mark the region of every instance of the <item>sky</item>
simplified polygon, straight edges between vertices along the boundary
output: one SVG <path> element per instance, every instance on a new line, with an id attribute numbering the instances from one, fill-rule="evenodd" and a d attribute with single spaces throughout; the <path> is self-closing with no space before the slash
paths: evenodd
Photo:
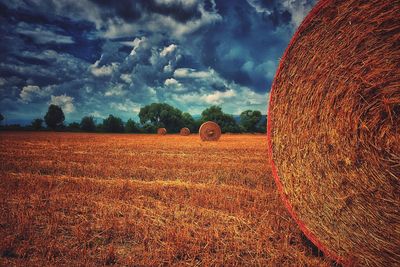
<path id="1" fill-rule="evenodd" d="M 90 115 L 100 119 L 112 114 L 125 120 L 132 118 L 136 119 L 140 108 L 150 103 L 159 102 L 167 103 L 193 115 L 201 114 L 202 110 L 212 105 L 220 105 L 224 112 L 236 115 L 247 109 L 259 110 L 265 115 L 271 85 L 280 58 L 299 24 L 315 3 L 314 0 L 80 0 L 0 0 L 0 112 L 11 122 L 30 121 L 35 118 L 42 118 L 51 103 L 62 107 L 67 121 L 79 121 L 84 116 Z"/>

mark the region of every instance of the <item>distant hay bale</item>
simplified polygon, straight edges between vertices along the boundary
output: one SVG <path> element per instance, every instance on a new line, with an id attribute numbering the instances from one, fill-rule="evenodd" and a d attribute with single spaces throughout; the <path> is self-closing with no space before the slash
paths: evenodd
<path id="1" fill-rule="evenodd" d="M 220 138 L 221 134 L 221 129 L 217 123 L 210 121 L 208 121 L 204 123 L 200 126 L 199 133 L 201 140 L 206 141 L 216 141 Z"/>
<path id="2" fill-rule="evenodd" d="M 300 26 L 283 56 L 272 87 L 268 118 L 268 141 L 272 170 L 279 190 L 286 206 L 305 234 L 326 254 L 344 265 L 375 266 L 400 266 L 400 1 L 373 0 L 369 1 L 349 0 L 324 0 L 319 2 Z"/>
<path id="3" fill-rule="evenodd" d="M 166 128 L 158 128 L 157 133 L 159 135 L 166 135 L 167 131 Z"/>
<path id="4" fill-rule="evenodd" d="M 180 135 L 185 136 L 191 135 L 190 134 L 190 129 L 186 127 L 182 128 L 180 131 Z"/>

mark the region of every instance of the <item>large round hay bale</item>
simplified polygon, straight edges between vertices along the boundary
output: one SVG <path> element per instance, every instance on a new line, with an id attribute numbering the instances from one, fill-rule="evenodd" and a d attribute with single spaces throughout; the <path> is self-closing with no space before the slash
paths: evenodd
<path id="1" fill-rule="evenodd" d="M 191 135 L 190 134 L 190 129 L 186 127 L 182 128 L 180 131 L 180 135 L 185 136 Z"/>
<path id="2" fill-rule="evenodd" d="M 218 124 L 212 121 L 207 121 L 200 126 L 199 133 L 201 140 L 206 141 L 216 141 L 220 138 L 221 134 L 221 129 Z"/>
<path id="3" fill-rule="evenodd" d="M 159 135 L 166 135 L 167 131 L 166 128 L 158 128 L 157 133 Z"/>
<path id="4" fill-rule="evenodd" d="M 286 206 L 305 234 L 326 254 L 346 265 L 373 266 L 400 266 L 400 1 L 373 0 L 369 1 L 351 0 L 330 0 L 319 2 L 302 23 L 288 47 L 281 61 L 272 87 L 268 118 L 268 142 L 273 174 Z"/>

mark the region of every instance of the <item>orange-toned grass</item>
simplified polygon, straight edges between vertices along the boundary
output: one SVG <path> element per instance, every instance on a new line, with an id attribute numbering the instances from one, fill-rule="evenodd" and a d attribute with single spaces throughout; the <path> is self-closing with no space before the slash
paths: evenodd
<path id="1" fill-rule="evenodd" d="M 149 266 L 168 265 L 213 265 L 280 266 L 284 265 L 309 266 L 329 266 L 330 262 L 322 258 L 312 256 L 310 249 L 302 243 L 300 231 L 283 206 L 276 191 L 267 161 L 266 140 L 265 135 L 226 135 L 218 142 L 203 142 L 196 136 L 182 137 L 178 135 L 168 135 L 161 139 L 156 135 L 132 135 L 53 133 L 10 133 L 0 133 L 0 265 L 27 265 L 31 266 L 54 265 L 105 265 L 109 264 Z"/>

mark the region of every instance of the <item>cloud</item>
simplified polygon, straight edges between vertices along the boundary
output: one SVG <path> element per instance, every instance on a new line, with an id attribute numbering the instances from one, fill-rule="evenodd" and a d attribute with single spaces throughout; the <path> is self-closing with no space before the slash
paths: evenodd
<path id="1" fill-rule="evenodd" d="M 263 113 L 266 113 L 269 94 L 267 93 L 259 94 L 247 88 L 234 85 L 235 89 L 229 89 L 225 92 L 217 91 L 213 91 L 209 92 L 205 91 L 195 92 L 191 92 L 183 94 L 175 94 L 171 96 L 177 106 L 186 105 L 186 110 L 195 114 L 200 114 L 204 107 L 212 105 L 218 105 L 222 107 L 225 112 L 232 114 L 239 114 L 246 109 L 259 110 Z"/>
<path id="2" fill-rule="evenodd" d="M 90 113 L 89 114 L 89 115 L 94 117 L 97 118 L 102 118 L 102 119 L 106 118 L 106 115 L 103 114 L 98 111 L 94 111 Z"/>
<path id="3" fill-rule="evenodd" d="M 128 92 L 124 91 L 123 86 L 122 84 L 118 84 L 118 85 L 112 87 L 107 90 L 104 95 L 107 96 L 122 96 L 126 94 Z"/>
<path id="4" fill-rule="evenodd" d="M 284 23 L 289 22 L 296 28 L 299 26 L 303 19 L 308 13 L 311 9 L 314 4 L 314 1 L 308 0 L 274 0 L 270 1 L 256 0 L 247 0 L 248 3 L 255 9 L 257 13 L 260 13 L 271 19 L 273 22 L 278 24 L 282 22 Z"/>
<path id="5" fill-rule="evenodd" d="M 47 87 L 43 89 L 42 90 L 39 86 L 33 85 L 28 85 L 23 87 L 19 95 L 22 102 L 27 103 L 28 103 L 35 99 L 36 98 L 42 98 L 47 96 L 51 93 L 52 89 L 51 87 Z"/>
<path id="6" fill-rule="evenodd" d="M 73 97 L 68 96 L 65 94 L 63 95 L 56 96 L 52 95 L 51 96 L 50 104 L 53 104 L 61 107 L 65 114 L 66 112 L 67 114 L 75 111 L 75 108 L 73 103 L 74 99 Z"/>
<path id="7" fill-rule="evenodd" d="M 172 99 L 174 104 L 180 107 L 184 106 L 187 110 L 199 115 L 204 108 L 211 105 L 219 105 L 223 107 L 224 111 L 233 114 L 240 114 L 240 112 L 246 109 L 256 109 L 265 112 L 268 99 L 268 93 L 257 93 L 247 87 L 238 84 L 232 81 L 225 80 L 214 69 L 208 69 L 205 74 L 199 75 L 208 78 L 199 79 L 196 74 L 194 79 L 187 80 L 187 82 L 183 82 L 182 86 L 188 89 L 184 91 L 167 91 L 166 94 L 168 99 Z M 170 87 L 179 82 L 175 78 L 166 79 L 165 83 Z M 189 77 L 194 73 L 199 73 L 194 68 L 189 71 L 182 71 L 185 75 L 182 76 L 186 78 L 189 72 Z"/>
<path id="8" fill-rule="evenodd" d="M 109 65 L 99 66 L 100 62 L 100 60 L 99 60 L 94 63 L 94 64 L 90 66 L 90 70 L 93 75 L 97 77 L 105 76 L 109 76 L 113 74 L 114 71 L 118 66 L 120 64 L 116 63 L 111 63 L 111 65 Z"/>
<path id="9" fill-rule="evenodd" d="M 165 80 L 164 84 L 167 86 L 179 86 L 180 84 L 176 79 L 172 78 L 169 78 Z"/>
<path id="10" fill-rule="evenodd" d="M 207 95 L 202 96 L 201 99 L 204 99 L 205 102 L 209 104 L 218 105 L 224 103 L 224 101 L 225 101 L 235 96 L 236 94 L 234 90 L 230 89 L 224 92 L 216 91 L 212 92 Z"/>
<path id="11" fill-rule="evenodd" d="M 301 23 L 305 17 L 309 12 L 313 6 L 314 5 L 314 1 L 306 0 L 301 0 L 293 1 L 287 0 L 282 2 L 282 6 L 288 11 L 291 13 L 291 20 L 293 24 L 297 28 Z"/>
<path id="12" fill-rule="evenodd" d="M 129 100 L 125 100 L 124 102 L 116 103 L 114 102 L 110 103 L 110 107 L 113 109 L 131 114 L 131 113 L 138 114 L 140 110 L 141 106 L 139 103 L 134 103 L 133 101 Z"/>
<path id="13" fill-rule="evenodd" d="M 198 79 L 202 79 L 210 77 L 211 75 L 210 71 L 198 71 L 194 69 L 190 68 L 180 68 L 175 70 L 173 76 L 176 78 L 185 78 Z"/>
<path id="14" fill-rule="evenodd" d="M 226 113 L 238 114 L 245 109 L 257 109 L 265 113 L 267 104 L 268 93 L 279 60 L 295 29 L 313 2 L 304 0 L 247 0 L 218 1 L 210 0 L 122 0 L 118 1 L 88 0 L 51 0 L 47 1 L 31 0 L 5 1 L 1 19 L 0 32 L 2 39 L 0 46 L 0 95 L 2 112 L 14 110 L 16 114 L 36 114 L 46 109 L 49 101 L 62 105 L 68 120 L 80 120 L 83 115 L 92 114 L 99 118 L 113 114 L 125 120 L 137 114 L 138 108 L 153 102 L 165 102 L 196 115 L 209 106 L 215 104 L 221 105 Z M 30 104 L 21 106 L 21 102 Z"/>
<path id="15" fill-rule="evenodd" d="M 122 79 L 125 83 L 129 83 L 128 84 L 132 82 L 132 78 L 130 74 L 124 74 L 124 73 L 120 75 L 121 81 Z"/>
<path id="16" fill-rule="evenodd" d="M 107 15 L 107 23 L 102 27 L 106 29 L 103 35 L 108 38 L 117 38 L 136 34 L 143 30 L 150 32 L 157 32 L 164 31 L 177 38 L 190 34 L 200 29 L 217 22 L 223 19 L 215 8 L 215 2 L 208 10 L 205 6 L 207 1 L 182 1 L 178 0 L 170 1 L 147 0 L 135 2 L 134 6 L 131 1 L 126 2 L 122 1 L 115 2 L 116 4 L 106 4 L 115 11 L 114 16 Z M 130 9 L 130 13 L 126 12 Z"/>
<path id="17" fill-rule="evenodd" d="M 183 92 L 188 90 L 183 86 L 184 85 L 175 79 L 173 78 L 169 78 L 165 80 L 164 84 L 166 87 L 166 88 L 176 92 Z"/>
<path id="18" fill-rule="evenodd" d="M 7 84 L 7 80 L 4 78 L 0 77 L 0 86 L 6 85 Z"/>
<path id="19" fill-rule="evenodd" d="M 166 47 L 160 52 L 160 56 L 164 57 L 171 53 L 177 49 L 177 45 L 173 44 L 170 45 Z"/>
<path id="20" fill-rule="evenodd" d="M 131 42 L 131 46 L 133 47 L 131 51 L 130 56 L 135 56 L 138 52 L 140 49 L 144 50 L 148 48 L 148 45 L 147 38 L 144 36 L 140 38 L 136 38 Z"/>
<path id="21" fill-rule="evenodd" d="M 179 0 L 168 1 L 154 0 L 138 0 L 134 1 L 128 0 L 111 1 L 93 0 L 82 0 L 78 1 L 70 0 L 30 1 L 16 0 L 4 3 L 10 8 L 15 9 L 19 8 L 34 11 L 38 13 L 55 15 L 69 18 L 75 21 L 89 21 L 94 24 L 100 35 L 107 38 L 116 38 L 136 35 L 142 31 L 155 32 L 166 31 L 171 35 L 178 37 L 191 33 L 223 19 L 218 13 L 214 0 L 189 0 L 185 1 Z"/>
<path id="22" fill-rule="evenodd" d="M 54 26 L 47 26 L 47 28 L 40 25 L 36 25 L 28 24 L 24 22 L 20 22 L 16 28 L 16 32 L 23 35 L 31 37 L 35 43 L 40 44 L 54 43 L 61 44 L 73 44 L 75 43 L 72 37 L 56 32 L 62 32 L 62 30 Z"/>
<path id="23" fill-rule="evenodd" d="M 241 66 L 241 70 L 247 73 L 251 73 L 256 75 L 259 77 L 264 77 L 266 81 L 267 80 L 271 80 L 274 78 L 275 72 L 277 65 L 277 63 L 271 60 L 268 60 L 264 62 L 258 64 L 251 60 L 246 62 Z"/>
<path id="24" fill-rule="evenodd" d="M 54 84 L 58 84 L 67 81 L 73 80 L 87 74 L 87 70 L 90 64 L 67 53 L 63 53 L 48 49 L 44 49 L 40 51 L 35 50 L 31 51 L 27 49 L 22 49 L 18 52 L 18 56 L 13 56 L 14 58 L 7 59 L 0 63 L 0 75 L 3 73 L 7 73 L 26 81 L 27 79 L 31 80 L 30 84 L 34 84 L 43 87 Z"/>

